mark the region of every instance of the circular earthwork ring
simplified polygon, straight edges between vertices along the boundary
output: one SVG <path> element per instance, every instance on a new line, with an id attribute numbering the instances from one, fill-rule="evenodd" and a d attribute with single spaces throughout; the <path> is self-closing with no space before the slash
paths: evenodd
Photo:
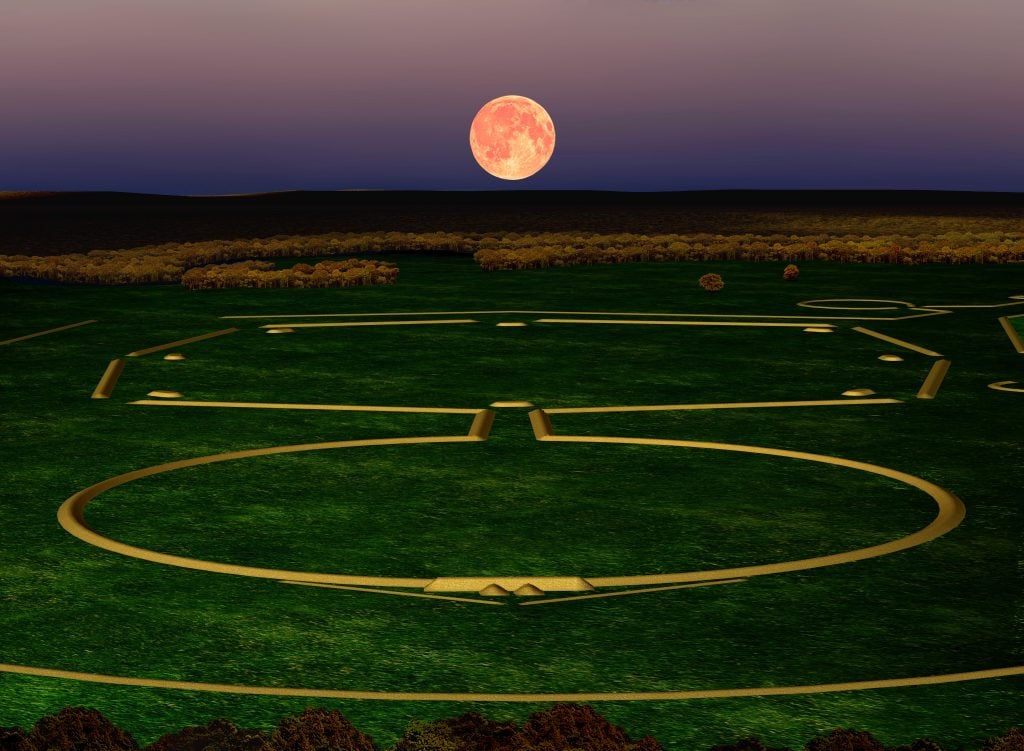
<path id="1" fill-rule="evenodd" d="M 988 385 L 989 388 L 1000 391 L 1009 392 L 1024 393 L 1024 386 L 1019 385 L 1017 386 L 1012 385 L 1019 382 L 1012 380 L 996 382 Z"/>
<path id="2" fill-rule="evenodd" d="M 108 675 L 2 664 L 0 672 L 6 672 L 109 684 L 244 694 L 416 701 L 559 701 L 654 700 L 809 694 L 813 693 L 938 684 L 1024 674 L 1024 666 L 937 675 L 826 684 L 677 691 L 555 694 L 475 693 L 423 693 L 218 684 Z M 966 513 L 962 502 L 952 493 L 921 478 L 884 467 L 827 456 L 761 447 L 686 441 L 590 436 L 546 436 L 541 440 L 660 445 L 772 455 L 846 467 L 885 476 L 924 490 L 936 503 L 939 511 L 931 523 L 914 533 L 885 544 L 827 556 L 729 570 L 699 571 L 650 577 L 636 576 L 597 578 L 590 581 L 597 586 L 617 586 L 644 583 L 709 580 L 793 571 L 860 560 L 910 548 L 941 536 L 958 525 Z M 283 446 L 205 456 L 145 468 L 113 477 L 80 491 L 65 501 L 57 514 L 63 529 L 84 541 L 110 551 L 160 563 L 217 572 L 274 579 L 288 578 L 294 581 L 350 582 L 362 585 L 383 584 L 394 587 L 422 587 L 431 580 L 282 571 L 194 560 L 129 546 L 96 533 L 84 522 L 84 510 L 89 502 L 107 490 L 147 476 L 198 465 L 264 455 L 363 446 L 411 443 L 453 443 L 478 439 L 461 436 L 434 436 L 417 438 L 369 440 Z M 890 303 L 911 308 L 911 304 L 899 301 L 850 299 L 809 301 L 800 305 L 835 310 L 819 303 L 848 302 Z M 899 309 L 887 306 L 883 308 L 848 307 L 852 310 Z"/>
<path id="3" fill-rule="evenodd" d="M 592 587 L 614 587 L 711 581 L 803 570 L 846 563 L 884 555 L 913 547 L 937 538 L 958 526 L 966 514 L 962 501 L 950 492 L 924 479 L 886 467 L 825 455 L 746 445 L 663 439 L 599 436 L 563 436 L 547 434 L 539 439 L 548 442 L 605 443 L 668 446 L 775 456 L 850 468 L 890 478 L 922 490 L 934 500 L 938 508 L 935 518 L 922 529 L 887 543 L 824 556 L 734 568 L 650 575 L 628 575 L 604 577 L 583 577 Z M 70 534 L 90 544 L 119 554 L 163 564 L 220 573 L 269 579 L 325 584 L 423 589 L 436 579 L 423 577 L 387 577 L 352 574 L 334 574 L 282 570 L 222 563 L 172 555 L 119 542 L 93 531 L 85 522 L 84 511 L 89 503 L 105 491 L 141 478 L 188 467 L 267 455 L 367 446 L 433 443 L 455 443 L 481 440 L 471 436 L 428 436 L 424 437 L 347 441 L 281 446 L 210 455 L 153 466 L 112 477 L 78 492 L 64 502 L 58 512 L 59 523 Z"/>
<path id="4" fill-rule="evenodd" d="M 832 298 L 804 301 L 797 304 L 801 307 L 830 310 L 858 310 L 862 311 L 875 310 L 898 310 L 902 307 L 913 308 L 913 303 L 903 301 L 857 298 Z M 881 303 L 884 305 L 834 305 L 828 303 Z"/>

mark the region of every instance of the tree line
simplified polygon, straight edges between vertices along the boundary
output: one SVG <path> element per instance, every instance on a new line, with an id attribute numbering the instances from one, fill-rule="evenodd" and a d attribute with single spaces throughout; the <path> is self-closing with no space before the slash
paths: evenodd
<path id="1" fill-rule="evenodd" d="M 186 272 L 208 266 L 263 259 L 331 257 L 347 256 L 359 253 L 406 252 L 449 253 L 465 250 L 457 245 L 459 236 L 442 233 L 415 234 L 407 233 L 375 233 L 369 234 L 334 233 L 326 235 L 304 236 L 277 236 L 270 238 L 219 240 L 191 243 L 168 243 L 125 249 L 95 250 L 89 252 L 47 256 L 13 255 L 0 256 L 0 278 L 52 280 L 58 282 L 104 285 L 181 283 Z"/>
<path id="2" fill-rule="evenodd" d="M 639 262 L 720 261 L 763 261 L 772 262 L 825 261 L 845 263 L 930 264 L 999 264 L 1024 262 L 1024 239 L 961 237 L 920 238 L 892 237 L 831 238 L 810 237 L 768 238 L 748 235 L 735 236 L 643 238 L 622 244 L 587 242 L 565 245 L 537 242 L 531 246 L 480 249 L 473 256 L 483 270 L 511 270 Z"/>
<path id="3" fill-rule="evenodd" d="M 562 232 L 484 234 L 478 233 L 337 233 L 150 245 L 127 249 L 100 250 L 52 256 L 0 255 L 0 277 L 107 285 L 153 283 L 180 283 L 187 272 L 207 266 L 270 259 L 330 257 L 386 253 L 471 254 L 483 270 L 510 270 L 594 264 L 663 261 L 819 261 L 905 264 L 996 264 L 1024 262 L 1024 233 L 948 231 L 936 234 L 900 235 L 758 234 L 605 234 Z M 268 271 L 249 267 L 246 271 Z"/>
<path id="4" fill-rule="evenodd" d="M 329 288 L 371 285 L 392 284 L 397 280 L 399 269 L 395 264 L 373 260 L 350 259 L 342 261 L 324 261 L 314 265 L 299 263 L 287 268 L 277 268 L 274 263 L 267 261 L 247 261 L 224 264 L 213 264 L 190 269 L 181 276 L 181 284 L 189 290 L 236 288 Z"/>

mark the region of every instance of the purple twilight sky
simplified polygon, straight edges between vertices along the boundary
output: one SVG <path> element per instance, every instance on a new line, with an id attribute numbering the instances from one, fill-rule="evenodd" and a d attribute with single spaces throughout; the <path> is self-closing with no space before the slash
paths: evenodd
<path id="1" fill-rule="evenodd" d="M 0 189 L 105 190 L 197 194 L 303 189 L 568 189 L 669 190 L 732 188 L 906 188 L 1024 191 L 1024 0 L 318 0 L 3 0 L 0 12 Z M 547 108 L 556 126 L 556 151 L 547 166 L 530 179 L 506 183 L 479 169 L 467 145 L 470 122 L 484 102 L 509 92 L 529 96 Z"/>

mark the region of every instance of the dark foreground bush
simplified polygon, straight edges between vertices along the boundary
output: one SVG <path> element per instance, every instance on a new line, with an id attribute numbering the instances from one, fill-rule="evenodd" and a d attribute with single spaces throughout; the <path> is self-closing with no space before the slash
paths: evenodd
<path id="1" fill-rule="evenodd" d="M 391 751 L 511 751 L 516 748 L 516 740 L 519 730 L 515 723 L 490 720 L 475 712 L 469 712 L 454 718 L 443 719 L 428 723 L 417 721 L 411 722 L 403 736 L 395 745 Z"/>
<path id="2" fill-rule="evenodd" d="M 32 751 L 32 748 L 27 739 L 26 733 L 20 728 L 15 727 L 13 728 L 0 727 L 0 751 Z"/>
<path id="3" fill-rule="evenodd" d="M 825 736 L 816 737 L 807 743 L 805 747 L 806 751 L 885 751 L 884 745 L 867 732 L 848 729 L 835 729 Z"/>
<path id="4" fill-rule="evenodd" d="M 298 715 L 285 718 L 273 732 L 271 743 L 275 751 L 376 751 L 377 747 L 372 738 L 359 730 L 337 710 L 328 710 L 321 708 L 308 708 Z"/>
<path id="5" fill-rule="evenodd" d="M 461 751 L 461 746 L 449 727 L 442 721 L 428 722 L 417 720 L 411 720 L 402 736 L 393 747 L 391 751 Z"/>
<path id="6" fill-rule="evenodd" d="M 944 751 L 941 745 L 927 738 L 916 739 L 908 745 L 902 745 L 890 748 L 888 751 Z"/>
<path id="7" fill-rule="evenodd" d="M 263 732 L 258 730 L 237 728 L 233 723 L 223 719 L 215 719 L 206 725 L 189 727 L 177 732 L 166 734 L 147 747 L 145 751 L 273 751 L 269 737 Z"/>
<path id="8" fill-rule="evenodd" d="M 709 751 L 791 751 L 786 748 L 777 748 L 771 749 L 767 748 L 759 738 L 746 738 L 738 740 L 734 743 L 713 746 Z"/>
<path id="9" fill-rule="evenodd" d="M 97 710 L 79 707 L 63 708 L 57 715 L 44 717 L 39 720 L 27 737 L 29 745 L 38 751 L 136 751 L 139 746 L 132 736 L 114 725 Z"/>
<path id="10" fill-rule="evenodd" d="M 586 751 L 661 751 L 661 746 L 652 736 L 646 736 L 637 741 L 631 741 L 622 728 L 611 723 L 589 706 L 566 703 L 558 703 L 547 710 L 535 713 L 528 718 L 517 738 L 517 748 L 535 751 L 566 751 L 570 749 L 582 749 Z"/>
<path id="11" fill-rule="evenodd" d="M 1005 733 L 1001 735 L 988 738 L 982 746 L 981 751 L 1024 751 L 1024 728 L 1017 726 L 1013 726 Z"/>
<path id="12" fill-rule="evenodd" d="M 453 737 L 460 743 L 460 751 L 499 751 L 512 748 L 514 740 L 520 730 L 514 722 L 490 720 L 475 712 L 470 712 L 451 719 L 439 721 L 448 727 Z"/>
<path id="13" fill-rule="evenodd" d="M 387 751 L 663 751 L 658 741 L 649 735 L 634 741 L 624 731 L 587 705 L 560 703 L 530 716 L 520 729 L 514 722 L 490 720 L 475 712 L 431 722 L 412 720 L 401 738 Z M 216 719 L 204 726 L 190 727 L 165 735 L 146 747 L 144 751 L 381 751 L 372 738 L 358 729 L 338 711 L 313 708 L 283 719 L 271 736 L 257 729 L 238 728 L 228 720 Z M 140 751 L 132 735 L 116 727 L 97 710 L 73 707 L 39 720 L 29 733 L 18 727 L 0 727 L 0 751 Z M 866 731 L 837 729 L 808 741 L 803 751 L 944 751 L 939 744 L 927 738 L 888 748 Z M 970 751 L 1024 751 L 1024 729 L 1015 725 L 1006 732 L 969 747 Z M 759 738 L 748 738 L 711 747 L 710 751 L 790 751 L 767 748 Z"/>

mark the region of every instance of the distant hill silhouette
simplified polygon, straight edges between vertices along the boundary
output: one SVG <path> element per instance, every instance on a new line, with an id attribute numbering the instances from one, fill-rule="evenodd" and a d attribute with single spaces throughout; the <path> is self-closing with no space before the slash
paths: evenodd
<path id="1" fill-rule="evenodd" d="M 776 191 L 740 190 L 665 192 L 552 191 L 406 191 L 346 190 L 342 191 L 303 191 L 221 196 L 175 196 L 111 192 L 0 192 L 0 253 L 53 254 L 159 243 L 333 232 L 405 231 L 412 232 L 450 231 L 491 233 L 552 231 L 662 233 L 819 232 L 821 217 L 940 216 L 989 217 L 1024 230 L 1024 193 L 996 193 L 925 191 L 798 190 Z M 885 231 L 901 232 L 897 224 Z"/>

